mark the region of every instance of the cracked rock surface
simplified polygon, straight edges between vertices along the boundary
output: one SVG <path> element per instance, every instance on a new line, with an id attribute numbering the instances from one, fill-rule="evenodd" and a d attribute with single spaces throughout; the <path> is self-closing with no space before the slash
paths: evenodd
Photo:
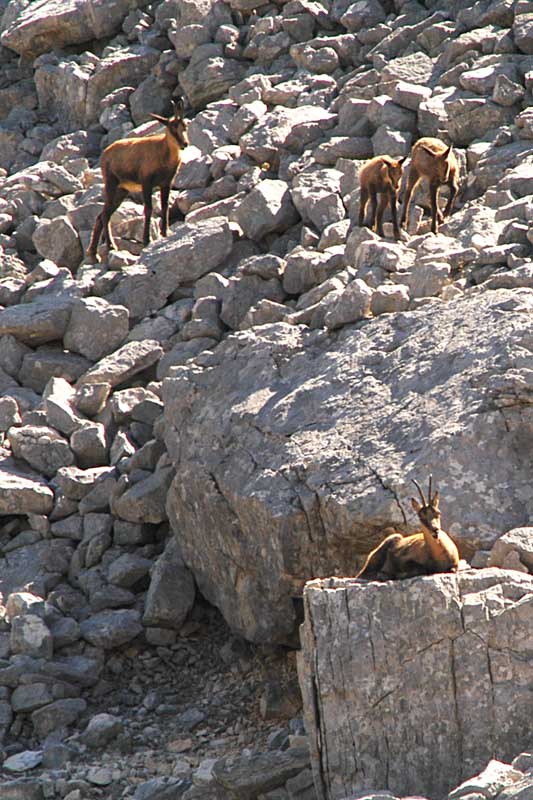
<path id="1" fill-rule="evenodd" d="M 306 726 L 310 735 L 315 784 L 329 800 L 339 800 L 360 791 L 386 786 L 397 795 L 414 793 L 440 799 L 454 786 L 482 769 L 491 756 L 507 761 L 529 743 L 533 708 L 531 651 L 532 647 L 533 578 L 513 571 L 487 569 L 383 583 L 334 578 L 309 582 L 304 593 L 306 620 L 302 630 L 303 648 L 299 665 L 300 682 L 306 703 Z M 495 797 L 497 792 L 484 791 L 483 796 Z"/>

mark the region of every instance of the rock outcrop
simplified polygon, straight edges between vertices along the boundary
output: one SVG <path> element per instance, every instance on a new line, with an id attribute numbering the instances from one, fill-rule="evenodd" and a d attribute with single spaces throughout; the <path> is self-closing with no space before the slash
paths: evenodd
<path id="1" fill-rule="evenodd" d="M 414 794 L 440 799 L 456 785 L 480 771 L 492 756 L 507 761 L 529 744 L 531 707 L 530 633 L 533 608 L 533 578 L 511 571 L 491 569 L 381 583 L 335 578 L 310 582 L 304 592 L 306 619 L 302 629 L 302 649 L 299 668 L 308 731 L 310 735 L 315 784 L 320 798 L 339 800 L 361 791 L 380 788 L 399 795 Z M 493 781 L 492 797 L 506 786 L 500 772 L 499 788 Z M 454 799 L 464 795 L 463 787 L 449 796 Z M 476 793 L 473 780 L 469 791 Z"/>

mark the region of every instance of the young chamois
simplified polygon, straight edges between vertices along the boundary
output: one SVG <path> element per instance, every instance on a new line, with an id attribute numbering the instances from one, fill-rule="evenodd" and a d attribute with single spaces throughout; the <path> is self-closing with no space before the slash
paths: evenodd
<path id="1" fill-rule="evenodd" d="M 360 194 L 359 219 L 359 228 L 364 226 L 366 208 L 369 198 L 371 202 L 371 214 L 370 227 L 377 230 L 379 236 L 384 236 L 382 220 L 386 208 L 390 204 L 395 239 L 399 239 L 400 235 L 397 218 L 397 195 L 402 176 L 402 165 L 404 158 L 394 159 L 386 155 L 373 157 L 363 165 L 359 172 Z M 377 194 L 381 195 L 378 206 L 377 202 Z"/>
<path id="2" fill-rule="evenodd" d="M 391 534 L 369 554 L 364 565 L 356 577 L 370 577 L 381 573 L 389 578 L 405 578 L 443 572 L 455 572 L 459 564 L 459 555 L 456 545 L 445 531 L 440 527 L 439 494 L 437 490 L 432 497 L 432 476 L 430 476 L 427 502 L 418 483 L 413 481 L 419 493 L 422 503 L 418 502 L 415 498 L 410 499 L 412 506 L 417 513 L 422 527 L 422 531 L 405 537 L 400 534 Z"/>
<path id="3" fill-rule="evenodd" d="M 414 145 L 411 152 L 411 162 L 407 184 L 400 226 L 404 226 L 407 217 L 409 205 L 414 189 L 420 180 L 425 177 L 429 182 L 432 220 L 431 229 L 433 233 L 437 233 L 438 225 L 451 210 L 458 190 L 459 165 L 451 146 L 447 145 L 438 138 L 426 137 L 418 140 Z M 449 185 L 450 195 L 443 214 L 439 208 L 438 199 L 438 192 L 441 185 Z"/>
<path id="4" fill-rule="evenodd" d="M 87 252 L 88 258 L 95 259 L 99 240 L 103 230 L 103 237 L 109 249 L 115 249 L 115 245 L 110 229 L 110 218 L 130 192 L 142 192 L 144 207 L 144 226 L 143 245 L 149 244 L 152 207 L 152 193 L 155 187 L 160 189 L 161 207 L 161 218 L 160 229 L 163 236 L 167 234 L 168 222 L 168 203 L 171 185 L 181 162 L 181 151 L 189 144 L 183 112 L 183 101 L 180 97 L 179 102 L 173 101 L 174 114 L 168 118 L 153 114 L 149 115 L 166 126 L 165 132 L 137 138 L 127 138 L 118 140 L 109 145 L 103 152 L 100 163 L 104 181 L 104 208 L 97 217 Z"/>

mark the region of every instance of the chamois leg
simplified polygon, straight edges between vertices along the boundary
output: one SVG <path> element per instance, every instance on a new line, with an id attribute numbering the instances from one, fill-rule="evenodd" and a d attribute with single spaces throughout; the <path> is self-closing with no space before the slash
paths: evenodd
<path id="1" fill-rule="evenodd" d="M 390 574 L 392 566 L 390 562 L 392 553 L 397 544 L 401 543 L 403 537 L 399 534 L 391 534 L 384 539 L 382 543 L 369 554 L 363 566 L 356 576 L 357 578 L 366 577 L 371 575 L 375 575 L 381 571 L 384 571 Z"/>
<path id="2" fill-rule="evenodd" d="M 143 242 L 144 247 L 149 244 L 150 236 L 150 226 L 152 211 L 152 185 L 144 185 L 142 195 L 143 195 L 144 209 L 144 219 Z"/>
<path id="3" fill-rule="evenodd" d="M 93 260 L 96 258 L 98 245 L 103 226 L 103 211 L 97 215 L 86 255 L 88 259 Z"/>
<path id="4" fill-rule="evenodd" d="M 420 176 L 417 170 L 411 164 L 406 190 L 400 224 L 400 227 L 404 227 L 407 218 L 409 206 L 414 189 L 419 180 Z"/>
<path id="5" fill-rule="evenodd" d="M 380 236 L 384 237 L 383 226 L 383 218 L 384 212 L 389 203 L 389 195 L 385 192 L 381 192 L 379 202 L 377 210 L 376 223 L 376 228 L 377 232 Z"/>
<path id="6" fill-rule="evenodd" d="M 104 241 L 109 250 L 116 250 L 116 244 L 112 236 L 110 224 L 111 217 L 121 204 L 128 194 L 127 191 L 117 186 L 109 197 L 104 206 L 102 219 L 104 231 Z"/>
<path id="7" fill-rule="evenodd" d="M 439 183 L 430 183 L 430 188 L 431 210 L 432 217 L 431 228 L 432 232 L 436 234 L 438 231 L 438 225 L 442 220 L 442 215 L 439 208 L 438 203 L 438 197 Z"/>
<path id="8" fill-rule="evenodd" d="M 160 229 L 162 236 L 166 236 L 169 223 L 169 206 L 168 208 L 170 190 L 170 186 L 166 186 L 160 188 L 161 212 L 161 218 Z"/>
<path id="9" fill-rule="evenodd" d="M 366 208 L 368 201 L 369 197 L 368 192 L 366 188 L 361 188 L 360 196 L 359 213 L 359 227 L 363 227 L 365 224 L 365 216 Z"/>
<path id="10" fill-rule="evenodd" d="M 377 192 L 373 189 L 369 189 L 370 197 L 370 223 L 369 227 L 374 231 L 376 226 L 377 202 Z"/>
<path id="11" fill-rule="evenodd" d="M 444 212 L 444 217 L 450 214 L 455 199 L 458 191 L 458 185 L 455 178 L 451 178 L 448 182 L 450 193 Z"/>
<path id="12" fill-rule="evenodd" d="M 393 230 L 395 239 L 400 239 L 400 232 L 398 224 L 396 195 L 392 192 L 390 196 L 390 201 L 391 213 L 393 225 Z"/>

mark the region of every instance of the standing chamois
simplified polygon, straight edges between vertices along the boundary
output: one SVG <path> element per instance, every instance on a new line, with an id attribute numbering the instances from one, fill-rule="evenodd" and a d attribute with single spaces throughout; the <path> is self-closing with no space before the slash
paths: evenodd
<path id="1" fill-rule="evenodd" d="M 400 231 L 398 226 L 396 205 L 398 191 L 402 176 L 402 165 L 404 158 L 394 159 L 386 155 L 374 157 L 365 163 L 359 171 L 360 193 L 359 220 L 359 228 L 364 226 L 366 208 L 369 198 L 371 202 L 371 214 L 370 227 L 377 230 L 379 236 L 384 236 L 382 219 L 384 212 L 390 203 L 394 234 L 396 239 L 400 239 Z M 377 202 L 377 194 L 380 194 L 379 206 Z"/>
<path id="2" fill-rule="evenodd" d="M 109 249 L 115 249 L 115 245 L 110 229 L 110 218 L 130 192 L 142 193 L 144 204 L 144 226 L 143 245 L 149 244 L 152 207 L 152 193 L 155 188 L 160 188 L 161 206 L 161 235 L 166 236 L 168 225 L 168 203 L 171 185 L 181 162 L 181 151 L 189 144 L 183 112 L 183 101 L 180 97 L 178 102 L 173 101 L 174 115 L 168 118 L 153 114 L 149 115 L 166 126 L 165 132 L 137 138 L 132 137 L 118 140 L 109 145 L 103 152 L 100 163 L 104 181 L 104 208 L 97 217 L 87 252 L 87 258 L 95 259 L 99 240 L 103 230 L 105 241 Z"/>
<path id="3" fill-rule="evenodd" d="M 430 476 L 427 502 L 418 483 L 413 481 L 419 493 L 422 505 L 415 498 L 411 499 L 412 508 L 417 512 L 423 531 L 405 537 L 400 534 L 391 534 L 369 554 L 364 565 L 356 577 L 371 577 L 381 573 L 389 578 L 408 578 L 413 576 L 456 571 L 459 564 L 459 554 L 456 546 L 450 537 L 440 526 L 439 495 L 437 490 L 432 497 L 432 476 Z"/>
<path id="4" fill-rule="evenodd" d="M 407 217 L 409 205 L 414 189 L 420 180 L 425 177 L 429 182 L 432 220 L 431 229 L 433 233 L 437 233 L 439 224 L 451 211 L 458 189 L 459 166 L 451 145 L 447 145 L 438 138 L 426 137 L 418 140 L 414 145 L 411 152 L 411 162 L 400 226 L 404 226 Z M 440 210 L 438 202 L 438 192 L 441 185 L 449 185 L 450 195 L 444 213 Z"/>

